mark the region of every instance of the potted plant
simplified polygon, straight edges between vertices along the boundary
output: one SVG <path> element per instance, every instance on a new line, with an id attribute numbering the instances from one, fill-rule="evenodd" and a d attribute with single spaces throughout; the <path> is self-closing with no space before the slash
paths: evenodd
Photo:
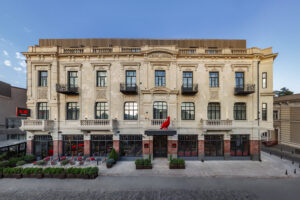
<path id="1" fill-rule="evenodd" d="M 33 163 L 31 162 L 35 161 L 35 159 L 36 159 L 34 155 L 27 155 L 23 157 L 23 160 L 27 163 Z"/>
<path id="2" fill-rule="evenodd" d="M 106 164 L 107 168 L 111 168 L 115 162 L 115 160 L 113 159 L 108 159 L 106 162 Z"/>
<path id="3" fill-rule="evenodd" d="M 79 162 L 79 165 L 84 165 L 84 161 L 83 160 Z"/>
<path id="4" fill-rule="evenodd" d="M 135 161 L 136 169 L 143 169 L 144 168 L 143 159 L 136 159 Z"/>
<path id="5" fill-rule="evenodd" d="M 70 160 L 69 163 L 71 165 L 75 165 L 75 162 L 72 160 Z"/>
<path id="6" fill-rule="evenodd" d="M 143 162 L 143 168 L 146 169 L 152 169 L 152 164 L 150 159 L 144 159 Z"/>
<path id="7" fill-rule="evenodd" d="M 116 164 L 116 160 L 117 161 L 119 156 L 118 155 L 114 148 L 111 150 L 109 157 L 107 158 L 110 159 L 114 159 L 114 163 L 112 164 Z"/>
<path id="8" fill-rule="evenodd" d="M 183 159 L 178 159 L 178 169 L 185 169 L 185 160 Z"/>
<path id="9" fill-rule="evenodd" d="M 171 159 L 169 165 L 169 169 L 177 169 L 177 159 Z"/>
<path id="10" fill-rule="evenodd" d="M 43 166 L 47 164 L 47 161 L 45 160 L 39 160 L 41 161 L 37 161 L 36 164 L 40 166 Z"/>
<path id="11" fill-rule="evenodd" d="M 3 174 L 5 178 L 22 178 L 22 170 L 24 169 L 20 168 L 6 168 L 3 170 Z"/>

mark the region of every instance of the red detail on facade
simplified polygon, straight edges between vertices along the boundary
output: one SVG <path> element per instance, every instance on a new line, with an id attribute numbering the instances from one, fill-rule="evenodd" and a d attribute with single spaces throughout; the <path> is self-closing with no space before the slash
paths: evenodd
<path id="1" fill-rule="evenodd" d="M 224 154 L 225 154 L 229 155 L 230 153 L 230 140 L 224 140 Z"/>
<path id="2" fill-rule="evenodd" d="M 153 154 L 153 140 L 143 140 L 143 154 Z M 147 148 L 144 146 L 148 145 L 148 148 Z"/>
<path id="3" fill-rule="evenodd" d="M 160 129 L 164 129 L 167 130 L 170 124 L 170 115 L 169 117 L 168 115 L 167 120 L 164 121 L 161 126 Z"/>
<path id="4" fill-rule="evenodd" d="M 33 141 L 31 140 L 27 140 L 27 145 L 26 149 L 27 147 L 26 154 L 29 155 L 33 155 Z"/>
<path id="5" fill-rule="evenodd" d="M 176 154 L 177 156 L 178 150 L 177 145 L 178 147 L 177 143 L 178 145 L 178 140 L 168 140 L 168 154 Z M 173 145 L 176 145 L 175 149 L 174 147 L 173 149 Z"/>
<path id="6" fill-rule="evenodd" d="M 90 140 L 84 140 L 84 155 L 86 156 L 90 156 Z"/>
<path id="7" fill-rule="evenodd" d="M 204 155 L 204 140 L 198 140 L 198 155 Z"/>
<path id="8" fill-rule="evenodd" d="M 259 155 L 260 151 L 259 142 L 261 141 L 255 140 L 250 140 L 250 155 Z"/>
<path id="9" fill-rule="evenodd" d="M 62 140 L 54 140 L 53 142 L 53 146 L 54 156 L 62 155 L 62 148 L 63 148 L 62 144 Z"/>
<path id="10" fill-rule="evenodd" d="M 119 152 L 119 140 L 113 140 L 113 147 L 118 154 Z"/>

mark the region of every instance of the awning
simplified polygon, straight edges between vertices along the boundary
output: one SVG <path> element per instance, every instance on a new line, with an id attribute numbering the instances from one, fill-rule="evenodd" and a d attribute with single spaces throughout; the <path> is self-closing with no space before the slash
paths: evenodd
<path id="1" fill-rule="evenodd" d="M 155 130 L 145 130 L 145 134 L 148 136 L 160 136 L 158 135 L 171 136 L 176 135 L 177 131 L 173 129 L 163 130 L 157 129 L 153 129 Z"/>

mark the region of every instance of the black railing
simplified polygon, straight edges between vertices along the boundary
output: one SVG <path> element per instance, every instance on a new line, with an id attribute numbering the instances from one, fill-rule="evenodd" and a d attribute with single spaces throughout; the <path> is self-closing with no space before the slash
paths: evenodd
<path id="1" fill-rule="evenodd" d="M 120 92 L 124 93 L 125 94 L 137 94 L 137 85 L 135 84 L 127 84 L 121 83 L 120 86 Z"/>
<path id="2" fill-rule="evenodd" d="M 255 84 L 246 84 L 248 85 L 244 85 L 235 87 L 234 92 L 235 95 L 246 95 L 251 94 L 255 92 Z"/>
<path id="3" fill-rule="evenodd" d="M 197 93 L 198 91 L 198 84 L 183 84 L 181 90 L 182 88 L 181 92 L 182 90 L 182 94 L 187 95 L 193 95 Z"/>
<path id="4" fill-rule="evenodd" d="M 79 90 L 78 87 L 73 86 L 69 86 L 65 84 L 56 84 L 56 91 L 59 93 L 67 94 L 72 95 L 77 95 L 79 94 Z"/>

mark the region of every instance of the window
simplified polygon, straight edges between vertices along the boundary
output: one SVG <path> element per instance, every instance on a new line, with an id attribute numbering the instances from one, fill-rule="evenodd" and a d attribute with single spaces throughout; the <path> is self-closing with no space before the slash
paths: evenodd
<path id="1" fill-rule="evenodd" d="M 267 72 L 263 72 L 262 75 L 262 88 L 267 88 Z"/>
<path id="2" fill-rule="evenodd" d="M 244 72 L 236 72 L 235 75 L 236 88 L 244 88 Z"/>
<path id="3" fill-rule="evenodd" d="M 153 109 L 153 119 L 166 119 L 167 117 L 167 103 L 165 102 L 154 102 Z"/>
<path id="4" fill-rule="evenodd" d="M 142 150 L 142 135 L 120 135 L 120 155 L 122 156 L 135 157 L 142 156 L 143 151 Z"/>
<path id="5" fill-rule="evenodd" d="M 186 88 L 192 88 L 193 86 L 193 73 L 191 72 L 183 72 L 183 87 Z"/>
<path id="6" fill-rule="evenodd" d="M 163 70 L 156 70 L 155 73 L 155 86 L 157 87 L 162 86 L 166 86 L 165 73 L 165 71 Z"/>
<path id="7" fill-rule="evenodd" d="M 262 106 L 262 120 L 266 121 L 267 119 L 267 103 L 263 103 Z"/>
<path id="8" fill-rule="evenodd" d="M 63 155 L 66 156 L 83 156 L 84 154 L 84 146 L 83 135 L 63 135 Z"/>
<path id="9" fill-rule="evenodd" d="M 136 71 L 128 70 L 126 72 L 126 87 L 135 87 L 136 85 Z"/>
<path id="10" fill-rule="evenodd" d="M 191 157 L 198 156 L 198 135 L 178 135 L 178 156 L 182 156 Z"/>
<path id="11" fill-rule="evenodd" d="M 235 103 L 234 106 L 234 120 L 246 120 L 246 103 Z"/>
<path id="12" fill-rule="evenodd" d="M 249 149 L 250 151 L 250 144 L 249 135 L 231 135 L 230 146 L 230 152 L 231 156 L 249 156 L 250 154 Z"/>
<path id="13" fill-rule="evenodd" d="M 208 106 L 208 119 L 211 120 L 219 120 L 220 118 L 220 104 L 218 103 L 209 103 Z"/>
<path id="14" fill-rule="evenodd" d="M 6 128 L 19 128 L 21 125 L 21 119 L 23 118 L 6 118 Z"/>
<path id="15" fill-rule="evenodd" d="M 99 87 L 103 87 L 107 86 L 107 72 L 105 71 L 97 71 L 97 85 L 95 86 Z"/>
<path id="16" fill-rule="evenodd" d="M 67 103 L 67 120 L 78 120 L 79 118 L 79 108 L 78 103 L 74 102 L 70 103 Z"/>
<path id="17" fill-rule="evenodd" d="M 113 136 L 111 135 L 91 135 L 91 154 L 94 156 L 108 156 L 110 153 L 113 147 Z"/>
<path id="18" fill-rule="evenodd" d="M 136 102 L 125 102 L 124 107 L 124 120 L 137 120 L 138 118 L 138 106 Z"/>
<path id="19" fill-rule="evenodd" d="M 95 119 L 108 119 L 109 114 L 107 113 L 109 112 L 108 109 L 108 103 L 106 102 L 97 102 L 95 105 Z"/>
<path id="20" fill-rule="evenodd" d="M 48 72 L 46 71 L 39 71 L 38 74 L 39 74 L 38 77 L 39 75 L 38 79 L 39 77 L 38 82 L 38 86 L 41 87 L 47 87 L 47 82 Z"/>
<path id="21" fill-rule="evenodd" d="M 69 71 L 68 74 L 68 87 L 71 88 L 77 88 L 78 86 L 78 76 L 77 71 Z"/>
<path id="22" fill-rule="evenodd" d="M 209 87 L 219 87 L 219 72 L 209 72 Z"/>
<path id="23" fill-rule="evenodd" d="M 194 120 L 195 118 L 195 110 L 194 103 L 190 102 L 184 102 L 183 104 L 182 102 L 181 109 L 181 116 L 182 120 Z"/>
<path id="24" fill-rule="evenodd" d="M 273 120 L 278 120 L 279 119 L 278 110 L 274 110 L 273 113 Z"/>
<path id="25" fill-rule="evenodd" d="M 34 155 L 40 157 L 41 159 L 48 156 L 53 156 L 53 143 L 52 136 L 48 135 L 35 135 L 34 138 L 33 143 L 34 141 Z"/>
<path id="26" fill-rule="evenodd" d="M 205 156 L 224 156 L 224 142 L 223 135 L 205 135 L 204 138 L 204 150 Z"/>
<path id="27" fill-rule="evenodd" d="M 42 119 L 46 120 L 49 119 L 49 110 L 48 103 L 42 102 L 43 103 L 38 103 L 37 106 L 37 119 Z"/>

